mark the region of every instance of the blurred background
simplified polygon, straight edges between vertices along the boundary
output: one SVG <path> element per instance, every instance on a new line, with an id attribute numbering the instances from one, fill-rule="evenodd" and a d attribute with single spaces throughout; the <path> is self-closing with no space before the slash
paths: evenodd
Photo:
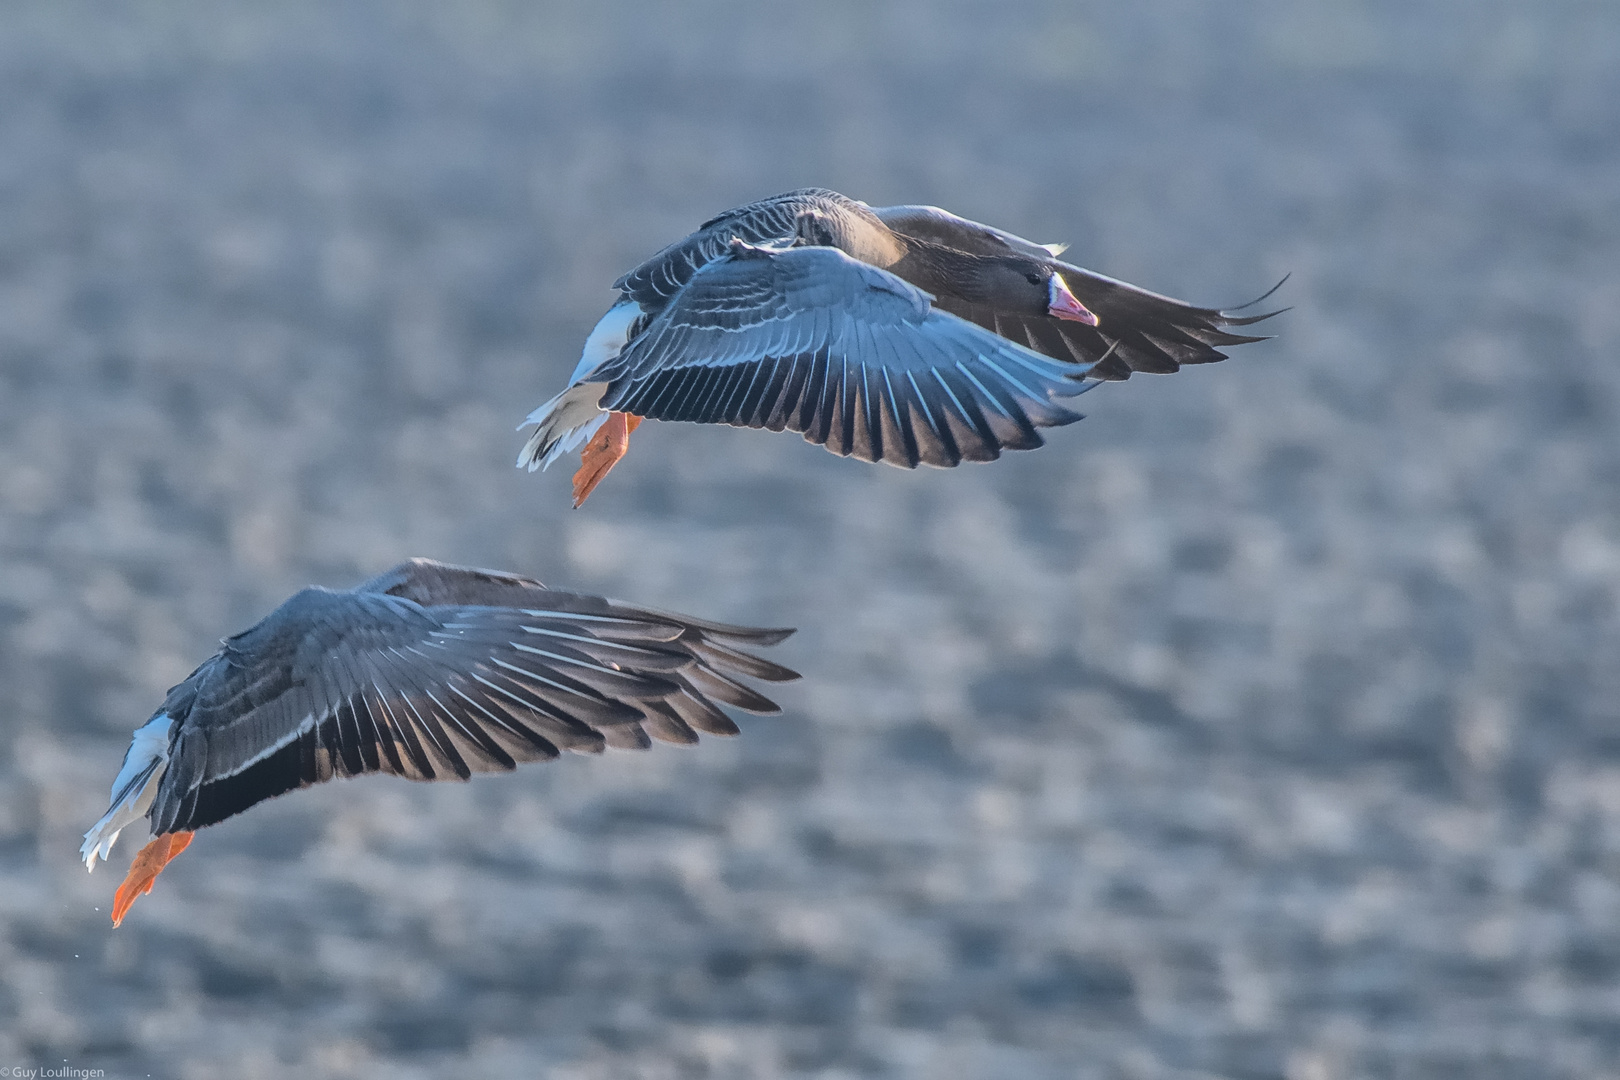
<path id="1" fill-rule="evenodd" d="M 1602 1077 L 1620 1058 L 1620 9 L 1605 0 L 1289 0 L 656 4 L 495 0 L 245 4 L 16 0 L 0 12 L 0 1065 L 142 1077 L 1109 1078 Z M 789 435 L 652 424 L 585 509 L 568 509 L 568 468 L 533 477 L 513 470 L 520 418 L 563 384 L 619 273 L 724 207 L 812 183 L 878 204 L 929 202 L 1070 249 L 1078 263 L 1205 305 L 1248 301 L 1290 270 L 1275 339 L 1219 365 L 1107 386 L 1083 400 L 1090 419 L 993 465 L 911 473 L 840 460 Z M 545 581 L 721 619 L 803 628 L 773 656 L 806 674 L 737 739 L 564 761 L 457 786 L 370 779 L 315 788 L 205 831 L 116 932 L 107 908 L 139 835 L 92 878 L 74 858 L 134 728 L 205 655 L 306 583 L 347 586 L 413 554 L 525 572 Z"/>

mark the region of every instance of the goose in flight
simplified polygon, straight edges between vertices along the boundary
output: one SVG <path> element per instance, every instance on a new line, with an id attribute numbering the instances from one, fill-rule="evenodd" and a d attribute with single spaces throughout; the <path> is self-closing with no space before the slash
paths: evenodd
<path id="1" fill-rule="evenodd" d="M 154 838 L 138 855 L 115 897 L 112 918 L 116 926 L 170 860 L 190 843 L 193 833 L 276 795 L 335 778 L 383 772 L 423 781 L 460 779 L 556 757 L 564 750 L 596 754 L 606 747 L 644 749 L 654 740 L 695 743 L 699 732 L 727 736 L 740 730 L 719 706 L 775 714 L 779 707 L 741 680 L 790 681 L 798 674 L 742 650 L 777 644 L 794 631 L 720 624 L 549 588 L 521 576 L 413 559 L 347 592 L 310 587 L 294 595 L 257 625 L 222 642 L 222 648 L 171 691 L 153 717 L 136 732 L 112 787 L 110 809 L 86 834 L 80 854 L 90 869 L 107 856 L 123 828 L 147 817 Z"/>
<path id="2" fill-rule="evenodd" d="M 1062 245 L 1041 245 L 926 205 L 873 208 L 827 189 L 802 189 L 726 211 L 618 279 L 619 299 L 592 331 L 567 389 L 535 410 L 522 427 L 535 427 L 517 461 L 532 472 L 583 446 L 581 467 L 573 479 L 577 507 L 627 450 L 629 434 L 645 418 L 794 431 L 837 454 L 909 468 L 994 460 L 1005 449 L 1032 449 L 1044 443 L 1038 429 L 1081 419 L 1063 401 L 1106 381 L 1225 359 L 1221 348 L 1263 339 L 1224 329 L 1258 322 L 1278 312 L 1245 317 L 1160 296 L 1060 260 Z"/>

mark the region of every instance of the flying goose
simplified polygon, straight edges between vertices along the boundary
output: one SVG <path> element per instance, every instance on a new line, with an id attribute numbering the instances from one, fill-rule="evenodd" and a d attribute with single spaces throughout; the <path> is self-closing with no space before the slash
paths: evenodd
<path id="1" fill-rule="evenodd" d="M 1065 425 L 1081 418 L 1061 401 L 1107 381 L 1225 359 L 1219 348 L 1263 339 L 1223 330 L 1269 319 L 1192 306 L 1060 261 L 1061 245 L 1041 245 L 930 206 L 871 207 L 825 189 L 802 189 L 726 211 L 618 279 L 620 298 L 591 332 L 567 389 L 532 412 L 522 427 L 536 427 L 517 459 L 519 467 L 542 468 L 583 445 L 581 467 L 573 479 L 577 507 L 627 450 L 629 433 L 645 418 L 792 430 L 838 454 L 910 468 L 993 460 L 1005 449 L 1033 449 L 1044 442 L 1037 428 Z"/>
<path id="2" fill-rule="evenodd" d="M 719 706 L 775 714 L 779 707 L 740 680 L 789 681 L 798 673 L 740 650 L 776 644 L 794 632 L 714 623 L 559 590 L 519 576 L 413 559 L 346 592 L 307 587 L 248 630 L 224 640 L 221 649 L 169 692 L 158 712 L 136 732 L 112 787 L 109 811 L 86 834 L 80 854 L 90 869 L 107 856 L 122 830 L 144 815 L 155 838 L 139 853 L 115 897 L 112 918 L 116 926 L 170 860 L 189 844 L 193 833 L 276 795 L 335 778 L 379 772 L 425 781 L 469 778 L 473 773 L 512 770 L 517 763 L 555 758 L 563 750 L 597 754 L 605 748 L 645 749 L 653 739 L 680 744 L 740 730 Z"/>

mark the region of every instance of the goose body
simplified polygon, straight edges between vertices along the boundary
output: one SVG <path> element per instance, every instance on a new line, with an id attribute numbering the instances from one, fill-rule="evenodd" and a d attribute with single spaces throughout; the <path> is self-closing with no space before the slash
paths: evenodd
<path id="1" fill-rule="evenodd" d="M 797 673 L 740 650 L 778 643 L 793 631 L 739 627 L 626 606 L 602 598 L 546 588 L 531 579 L 416 559 L 346 592 L 312 588 L 299 592 L 251 629 L 223 641 L 221 649 L 172 690 L 152 718 L 136 732 L 113 785 L 109 810 L 87 833 L 80 853 L 89 868 L 108 855 L 123 829 L 145 816 L 155 837 L 139 855 L 114 904 L 115 924 L 197 829 L 217 823 L 268 798 L 330 779 L 379 772 L 425 781 L 459 779 L 575 752 L 647 748 L 651 740 L 696 743 L 699 733 L 736 734 L 721 705 L 759 713 L 777 712 L 776 705 L 741 680 L 786 681 Z"/>
<path id="2" fill-rule="evenodd" d="M 728 210 L 633 269 L 614 283 L 621 297 L 594 330 L 568 387 L 526 418 L 535 429 L 519 457 L 519 467 L 542 468 L 583 444 L 585 458 L 574 483 L 577 506 L 626 450 L 629 431 L 644 417 L 794 431 L 840 455 L 908 467 L 994 460 L 1004 450 L 1042 446 L 1039 430 L 1081 419 L 1063 401 L 1103 382 L 1225 359 L 1220 348 L 1261 339 L 1224 329 L 1260 321 L 1160 296 L 1059 260 L 1061 245 L 1042 245 L 927 205 L 873 208 L 826 189 L 803 189 Z"/>

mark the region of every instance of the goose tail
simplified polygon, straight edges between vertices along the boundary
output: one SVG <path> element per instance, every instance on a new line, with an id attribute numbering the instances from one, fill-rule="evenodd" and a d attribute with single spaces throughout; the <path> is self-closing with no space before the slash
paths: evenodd
<path id="1" fill-rule="evenodd" d="M 561 457 L 577 449 L 590 439 L 608 419 L 609 414 L 601 409 L 598 404 L 607 387 L 606 383 L 586 383 L 570 387 L 532 412 L 520 427 L 536 426 L 517 458 L 517 467 L 532 471 L 545 468 Z"/>
<path id="2" fill-rule="evenodd" d="M 85 835 L 80 854 L 88 869 L 93 871 L 97 858 L 105 860 L 123 829 L 146 814 L 154 799 L 168 763 L 170 736 L 174 721 L 167 713 L 160 712 L 135 732 L 121 769 L 112 786 L 109 810 Z"/>

